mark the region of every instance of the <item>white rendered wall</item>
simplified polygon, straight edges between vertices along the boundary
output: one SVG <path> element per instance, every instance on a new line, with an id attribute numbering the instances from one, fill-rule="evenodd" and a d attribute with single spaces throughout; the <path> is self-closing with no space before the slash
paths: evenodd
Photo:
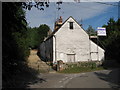
<path id="1" fill-rule="evenodd" d="M 89 57 L 89 37 L 87 33 L 71 18 L 70 17 L 59 30 L 55 33 L 56 39 L 56 53 L 57 51 L 56 55 L 57 53 L 56 57 L 57 55 L 56 59 L 59 60 L 63 60 L 65 62 L 70 62 L 68 61 L 67 60 L 67 54 L 75 54 L 75 59 L 76 63 L 78 61 L 88 61 Z M 73 28 L 75 29 L 71 30 L 73 29 L 69 29 L 69 22 L 73 22 Z"/>
<path id="2" fill-rule="evenodd" d="M 91 42 L 91 52 L 94 52 L 92 53 L 91 53 L 91 57 L 92 61 L 100 60 L 98 61 L 100 61 L 104 59 L 104 52 L 105 52 L 102 48 L 98 46 L 97 48 L 97 46 L 93 41 L 89 41 Z M 94 53 L 97 52 L 99 53 Z"/>

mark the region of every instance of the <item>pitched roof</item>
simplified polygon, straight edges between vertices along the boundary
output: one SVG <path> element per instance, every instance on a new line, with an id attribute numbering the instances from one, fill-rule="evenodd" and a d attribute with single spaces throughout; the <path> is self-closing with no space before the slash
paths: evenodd
<path id="1" fill-rule="evenodd" d="M 87 34 L 88 34 L 80 25 L 71 15 L 69 18 L 64 21 L 64 22 L 61 26 L 61 27 L 56 30 L 55 30 L 45 39 L 47 40 L 53 36 L 62 26 L 66 23 L 68 19 L 71 18 L 83 29 L 86 33 Z M 100 48 L 104 50 L 103 48 L 98 45 Z M 91 40 L 90 41 L 92 42 L 96 44 L 96 43 Z"/>
<path id="2" fill-rule="evenodd" d="M 51 33 L 52 34 L 48 36 L 46 40 L 52 37 L 62 26 L 66 23 L 68 19 L 71 18 L 84 30 L 85 31 L 75 19 L 71 16 L 70 17 L 64 21 L 64 22 L 61 26 L 61 27 L 56 30 L 55 30 Z"/>

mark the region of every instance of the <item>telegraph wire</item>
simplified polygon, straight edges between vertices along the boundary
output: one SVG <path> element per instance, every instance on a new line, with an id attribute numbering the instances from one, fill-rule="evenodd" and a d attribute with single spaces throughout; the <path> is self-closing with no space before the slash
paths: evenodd
<path id="1" fill-rule="evenodd" d="M 83 6 L 72 4 L 72 5 L 76 6 L 80 6 L 80 7 L 89 9 L 98 11 L 100 9 L 90 8 L 92 7 Z M 114 12 L 106 11 L 102 11 L 108 13 L 112 13 Z"/>
<path id="2" fill-rule="evenodd" d="M 118 7 L 120 5 L 109 4 L 110 3 L 98 2 L 94 2 L 97 3 L 106 5 L 117 6 Z"/>
<path id="3" fill-rule="evenodd" d="M 98 3 L 101 4 L 114 6 L 120 7 L 117 3 L 117 5 L 113 4 L 106 3 L 104 2 L 100 2 L 88 0 L 84 0 L 87 1 L 89 1 L 94 3 Z"/>

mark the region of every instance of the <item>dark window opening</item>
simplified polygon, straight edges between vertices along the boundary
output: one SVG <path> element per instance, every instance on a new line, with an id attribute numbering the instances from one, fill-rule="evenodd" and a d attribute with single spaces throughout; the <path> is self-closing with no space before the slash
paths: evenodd
<path id="1" fill-rule="evenodd" d="M 71 29 L 73 29 L 73 22 L 69 22 L 70 28 Z"/>

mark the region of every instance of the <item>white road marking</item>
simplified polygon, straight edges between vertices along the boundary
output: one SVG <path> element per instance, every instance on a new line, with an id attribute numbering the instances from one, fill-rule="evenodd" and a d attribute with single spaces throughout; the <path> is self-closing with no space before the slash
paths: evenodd
<path id="1" fill-rule="evenodd" d="M 58 81 L 61 82 L 63 81 Z"/>
<path id="2" fill-rule="evenodd" d="M 67 79 L 69 77 L 66 77 L 62 79 L 63 81 Z"/>
<path id="3" fill-rule="evenodd" d="M 86 73 L 80 73 L 84 75 Z"/>
<path id="4" fill-rule="evenodd" d="M 64 77 L 67 79 L 69 77 Z"/>
<path id="5" fill-rule="evenodd" d="M 61 79 L 64 81 L 65 79 L 66 78 Z"/>
<path id="6" fill-rule="evenodd" d="M 64 86 L 59 86 L 62 87 Z"/>

